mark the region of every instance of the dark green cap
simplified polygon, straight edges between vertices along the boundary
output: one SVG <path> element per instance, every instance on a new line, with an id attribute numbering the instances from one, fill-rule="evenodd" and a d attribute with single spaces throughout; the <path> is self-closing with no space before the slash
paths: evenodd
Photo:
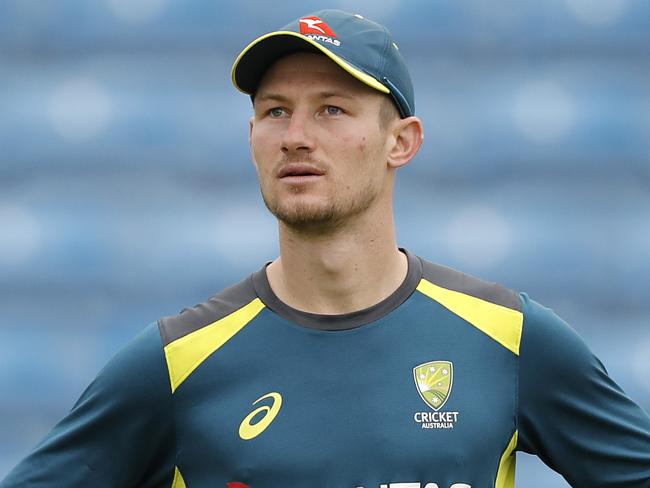
<path id="1" fill-rule="evenodd" d="M 413 86 L 408 70 L 396 44 L 393 40 L 388 29 L 359 15 L 337 10 L 321 10 L 295 20 L 279 30 L 264 35 L 254 40 L 239 54 L 232 67 L 232 82 L 240 91 L 253 96 L 265 72 L 272 64 L 280 58 L 299 51 L 311 51 L 325 54 L 348 73 L 367 85 L 391 97 L 403 118 L 414 115 L 415 111 Z"/>

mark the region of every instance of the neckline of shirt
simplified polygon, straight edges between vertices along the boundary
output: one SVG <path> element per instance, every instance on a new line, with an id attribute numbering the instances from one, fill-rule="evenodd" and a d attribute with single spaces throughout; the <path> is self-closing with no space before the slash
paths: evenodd
<path id="1" fill-rule="evenodd" d="M 373 322 L 387 315 L 401 305 L 415 290 L 422 277 L 422 263 L 420 259 L 403 248 L 399 248 L 407 257 L 408 268 L 406 277 L 400 285 L 391 295 L 374 305 L 365 309 L 344 314 L 331 315 L 310 313 L 293 308 L 280 300 L 272 290 L 267 278 L 266 267 L 269 263 L 265 264 L 262 268 L 251 276 L 252 282 L 257 295 L 268 308 L 280 316 L 293 323 L 307 328 L 330 331 L 346 330 L 356 328 Z"/>

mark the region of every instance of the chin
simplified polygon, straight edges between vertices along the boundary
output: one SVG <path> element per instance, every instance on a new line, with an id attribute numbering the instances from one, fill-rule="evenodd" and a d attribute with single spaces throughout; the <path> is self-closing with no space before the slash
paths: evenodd
<path id="1" fill-rule="evenodd" d="M 287 226 L 299 228 L 308 227 L 325 226 L 341 219 L 341 215 L 337 212 L 333 206 L 321 205 L 303 205 L 280 205 L 272 207 L 267 206 L 273 215 Z"/>
<path id="2" fill-rule="evenodd" d="M 334 201 L 330 198 L 317 198 L 313 195 L 288 195 L 284 198 L 268 198 L 263 192 L 262 194 L 265 205 L 278 220 L 288 227 L 298 230 L 318 230 L 325 231 L 340 228 L 353 217 L 362 213 L 370 207 L 375 197 L 370 191 L 358 198 L 347 201 Z"/>

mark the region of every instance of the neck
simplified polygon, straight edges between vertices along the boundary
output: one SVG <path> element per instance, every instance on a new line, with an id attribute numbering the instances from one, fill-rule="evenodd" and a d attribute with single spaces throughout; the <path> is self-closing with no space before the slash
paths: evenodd
<path id="1" fill-rule="evenodd" d="M 361 222 L 357 221 L 324 234 L 305 233 L 279 223 L 280 257 L 267 267 L 267 276 L 272 289 L 279 299 L 291 307 L 308 312 L 322 314 L 343 314 L 368 308 L 391 295 L 407 276 L 407 258 L 397 247 L 392 211 L 380 215 L 360 217 Z"/>

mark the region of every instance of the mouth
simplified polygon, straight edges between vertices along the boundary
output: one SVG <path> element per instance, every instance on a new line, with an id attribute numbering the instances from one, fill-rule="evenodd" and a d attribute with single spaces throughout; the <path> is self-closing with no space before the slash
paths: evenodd
<path id="1" fill-rule="evenodd" d="M 322 176 L 326 173 L 325 172 L 313 164 L 307 163 L 289 163 L 280 167 L 277 173 L 277 177 L 280 179 L 289 179 L 293 180 L 298 179 L 312 178 Z"/>

